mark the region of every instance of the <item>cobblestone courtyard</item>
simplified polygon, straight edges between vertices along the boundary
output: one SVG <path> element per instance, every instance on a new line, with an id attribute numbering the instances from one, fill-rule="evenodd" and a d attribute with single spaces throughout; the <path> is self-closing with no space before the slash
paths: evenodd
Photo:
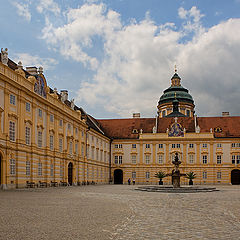
<path id="1" fill-rule="evenodd" d="M 225 239 L 240 239 L 240 186 L 216 186 L 222 191 L 207 193 L 185 193 L 181 194 L 145 192 L 135 191 L 134 186 L 120 185 L 104 185 L 100 186 L 65 187 L 41 189 L 23 189 L 4 191 L 0 191 L 0 240 L 56 239 L 60 240 L 65 239 L 94 239 L 98 240 L 107 239 L 132 239 L 136 240 L 145 239 L 157 240 L 166 239 Z"/>

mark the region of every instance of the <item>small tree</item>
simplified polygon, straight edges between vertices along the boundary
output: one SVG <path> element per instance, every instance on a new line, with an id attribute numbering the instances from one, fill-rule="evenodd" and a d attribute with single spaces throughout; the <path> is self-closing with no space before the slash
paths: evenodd
<path id="1" fill-rule="evenodd" d="M 187 175 L 185 176 L 188 180 L 189 178 L 189 185 L 193 185 L 193 179 L 197 178 L 196 177 L 196 174 L 194 172 L 190 172 L 185 174 Z"/>
<path id="2" fill-rule="evenodd" d="M 156 173 L 155 172 L 155 177 L 158 178 L 159 178 L 159 185 L 163 185 L 163 183 L 162 179 L 166 177 L 166 174 L 164 172 L 160 171 Z"/>

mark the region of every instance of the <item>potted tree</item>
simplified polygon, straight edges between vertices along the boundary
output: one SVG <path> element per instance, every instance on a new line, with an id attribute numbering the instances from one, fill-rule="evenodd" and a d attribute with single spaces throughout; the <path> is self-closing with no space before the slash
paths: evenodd
<path id="1" fill-rule="evenodd" d="M 190 172 L 185 174 L 187 175 L 185 176 L 188 180 L 189 178 L 189 185 L 193 185 L 193 179 L 197 178 L 196 177 L 196 174 L 194 172 Z"/>
<path id="2" fill-rule="evenodd" d="M 156 173 L 155 172 L 155 177 L 158 178 L 159 178 L 159 185 L 163 185 L 163 183 L 162 179 L 166 177 L 166 174 L 164 172 L 160 171 Z"/>

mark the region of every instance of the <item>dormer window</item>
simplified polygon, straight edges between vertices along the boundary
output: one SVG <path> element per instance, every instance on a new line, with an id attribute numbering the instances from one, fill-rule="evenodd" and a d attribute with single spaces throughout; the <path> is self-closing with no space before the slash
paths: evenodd
<path id="1" fill-rule="evenodd" d="M 215 129 L 214 127 L 214 132 L 219 133 L 223 132 L 222 131 L 222 128 L 220 127 L 216 127 Z"/>
<path id="2" fill-rule="evenodd" d="M 133 129 L 132 132 L 133 134 L 137 134 L 138 132 L 138 130 L 137 129 Z"/>

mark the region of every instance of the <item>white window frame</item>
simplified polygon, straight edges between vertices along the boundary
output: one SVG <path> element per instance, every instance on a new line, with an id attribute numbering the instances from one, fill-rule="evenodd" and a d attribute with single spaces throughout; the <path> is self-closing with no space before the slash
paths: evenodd
<path id="1" fill-rule="evenodd" d="M 40 149 L 43 145 L 42 142 L 43 144 L 42 137 L 42 131 L 38 131 L 38 139 L 37 137 L 38 141 L 38 146 Z"/>
<path id="2" fill-rule="evenodd" d="M 27 126 L 25 128 L 25 141 L 26 145 L 30 145 L 31 143 L 31 128 Z"/>
<path id="3" fill-rule="evenodd" d="M 150 156 L 151 155 L 147 154 L 145 156 L 145 162 L 146 164 L 150 164 Z"/>
<path id="4" fill-rule="evenodd" d="M 137 155 L 136 154 L 132 154 L 131 156 L 132 164 L 136 164 L 137 163 L 136 159 L 137 161 Z"/>
<path id="5" fill-rule="evenodd" d="M 52 150 L 53 152 L 54 148 L 54 136 L 52 135 L 49 136 L 50 146 L 50 150 Z"/>
<path id="6" fill-rule="evenodd" d="M 10 103 L 11 104 L 15 106 L 16 104 L 16 96 L 12 94 L 10 94 L 10 101 L 9 99 Z"/>
<path id="7" fill-rule="evenodd" d="M 15 142 L 16 138 L 16 133 L 15 135 L 16 131 L 16 125 L 14 121 L 9 121 L 9 140 Z"/>
<path id="8" fill-rule="evenodd" d="M 159 154 L 158 157 L 158 162 L 159 164 L 163 164 L 163 160 L 164 158 L 163 154 Z"/>
<path id="9" fill-rule="evenodd" d="M 16 173 L 16 160 L 11 158 L 10 161 L 10 175 L 15 175 Z"/>
<path id="10" fill-rule="evenodd" d="M 26 162 L 26 176 L 30 176 L 31 174 L 31 163 L 28 159 Z"/>
<path id="11" fill-rule="evenodd" d="M 26 112 L 31 112 L 31 104 L 28 102 L 27 101 L 25 107 L 26 105 Z"/>

